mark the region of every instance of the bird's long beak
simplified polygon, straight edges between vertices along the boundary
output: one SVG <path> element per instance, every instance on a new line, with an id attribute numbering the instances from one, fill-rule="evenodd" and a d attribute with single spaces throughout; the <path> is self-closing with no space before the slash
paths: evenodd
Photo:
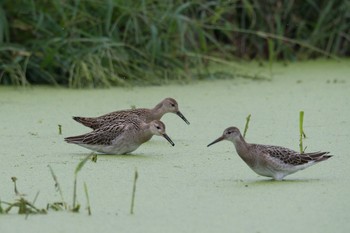
<path id="1" fill-rule="evenodd" d="M 208 147 L 214 144 L 223 140 L 224 140 L 224 136 L 222 136 L 218 138 L 206 146 Z"/>
<path id="2" fill-rule="evenodd" d="M 177 111 L 176 114 L 181 118 L 189 125 L 190 123 L 183 115 L 180 111 Z"/>
<path id="3" fill-rule="evenodd" d="M 164 133 L 162 136 L 173 146 L 176 145 L 174 143 L 167 134 Z"/>

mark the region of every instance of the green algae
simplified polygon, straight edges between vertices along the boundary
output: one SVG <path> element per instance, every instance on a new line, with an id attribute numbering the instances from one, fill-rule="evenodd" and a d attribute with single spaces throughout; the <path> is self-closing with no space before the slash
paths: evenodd
<path id="1" fill-rule="evenodd" d="M 130 155 L 118 156 L 98 155 L 98 163 L 86 163 L 78 178 L 89 181 L 89 198 L 95 213 L 90 217 L 85 213 L 74 215 L 68 212 L 50 212 L 46 215 L 31 217 L 26 220 L 17 216 L 0 215 L 0 232 L 36 232 L 45 230 L 52 232 L 94 232 L 98 231 L 157 232 L 331 232 L 350 232 L 348 199 L 350 195 L 349 178 L 350 122 L 349 123 L 350 87 L 348 62 L 314 61 L 273 67 L 271 81 L 255 81 L 237 78 L 226 80 L 200 82 L 185 86 L 179 85 L 91 90 L 73 90 L 33 87 L 25 89 L 0 88 L 0 142 L 2 162 L 0 173 L 0 200 L 13 200 L 13 188 L 9 178 L 16 175 L 21 181 L 21 190 L 26 190 L 27 196 L 34 196 L 39 189 L 40 196 L 35 205 L 42 206 L 60 196 L 53 187 L 47 165 L 53 165 L 63 191 L 72 189 L 72 174 L 77 164 L 88 155 L 91 151 L 64 142 L 63 137 L 84 133 L 90 130 L 71 120 L 73 115 L 95 116 L 132 106 L 152 107 L 165 97 L 171 96 L 177 100 L 181 111 L 192 124 L 187 126 L 177 115 L 167 114 L 162 119 L 167 128 L 167 132 L 177 145 L 173 148 L 157 136 Z M 303 126 L 308 134 L 307 143 L 309 151 L 330 151 L 334 156 L 329 160 L 287 177 L 284 182 L 274 182 L 251 171 L 237 155 L 232 144 L 228 142 L 214 148 L 206 148 L 207 144 L 229 126 L 236 126 L 243 130 L 247 114 L 255 116 L 249 125 L 249 133 L 246 140 L 250 142 L 285 146 L 297 150 L 299 146 L 299 128 L 297 116 L 301 108 L 307 116 Z M 135 166 L 142 175 L 137 182 L 137 211 L 130 216 L 130 188 L 133 184 Z M 58 123 L 64 128 L 61 136 L 57 132 Z M 78 194 L 76 199 L 81 201 L 85 198 Z M 258 67 L 251 63 L 251 68 L 260 71 Z"/>

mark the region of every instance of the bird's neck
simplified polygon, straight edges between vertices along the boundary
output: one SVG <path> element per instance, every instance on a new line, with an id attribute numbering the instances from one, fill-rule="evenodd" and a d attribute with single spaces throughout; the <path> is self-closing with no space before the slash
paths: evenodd
<path id="1" fill-rule="evenodd" d="M 244 139 L 242 136 L 241 134 L 240 137 L 232 142 L 234 143 L 237 152 L 240 157 L 250 166 L 252 165 L 252 162 L 253 158 L 251 158 L 249 151 L 249 145 Z"/>
<path id="2" fill-rule="evenodd" d="M 163 107 L 163 105 L 164 104 L 160 103 L 158 104 L 151 110 L 152 118 L 155 120 L 160 120 L 160 119 L 165 113 Z"/>
<path id="3" fill-rule="evenodd" d="M 151 139 L 153 135 L 150 129 L 150 125 L 146 123 L 143 123 L 141 127 L 142 127 L 142 131 L 140 133 L 140 141 L 143 143 Z"/>

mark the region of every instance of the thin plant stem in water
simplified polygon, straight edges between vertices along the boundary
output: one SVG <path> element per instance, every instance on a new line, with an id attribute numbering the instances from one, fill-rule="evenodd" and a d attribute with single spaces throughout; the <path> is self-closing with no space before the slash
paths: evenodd
<path id="1" fill-rule="evenodd" d="M 57 177 L 54 172 L 51 166 L 49 164 L 48 166 L 49 168 L 53 179 L 55 183 L 55 187 L 58 191 L 60 195 L 62 203 L 62 204 L 64 207 L 64 209 L 67 209 L 67 206 L 65 201 L 64 200 L 63 193 L 59 183 Z"/>
<path id="2" fill-rule="evenodd" d="M 4 211 L 1 204 L 2 202 L 0 198 L 0 214 L 3 214 L 4 212 Z"/>
<path id="3" fill-rule="evenodd" d="M 91 212 L 90 199 L 89 201 L 88 189 L 86 184 L 84 181 L 84 189 L 87 201 L 87 205 L 88 215 L 89 215 L 93 214 Z"/>
<path id="4" fill-rule="evenodd" d="M 247 130 L 248 130 L 250 120 L 251 116 L 251 114 L 249 114 L 246 118 L 246 122 L 243 135 L 243 138 L 245 138 Z"/>
<path id="5" fill-rule="evenodd" d="M 16 183 L 17 179 L 16 177 L 11 177 L 12 182 L 13 180 L 14 186 L 14 191 L 17 196 L 21 195 L 20 194 L 18 191 Z"/>
<path id="6" fill-rule="evenodd" d="M 62 135 L 62 125 L 60 124 L 58 124 L 58 129 L 59 135 Z"/>
<path id="7" fill-rule="evenodd" d="M 138 177 L 138 173 L 136 168 L 135 170 L 134 177 L 133 186 L 132 197 L 131 201 L 130 214 L 134 214 L 134 206 L 135 200 L 136 188 L 136 184 Z"/>
<path id="8" fill-rule="evenodd" d="M 300 131 L 299 143 L 300 153 L 304 153 L 306 148 L 306 146 L 304 149 L 303 144 L 303 138 L 306 138 L 306 135 L 303 129 L 304 112 L 305 111 L 300 111 L 299 116 L 299 133 Z"/>
<path id="9" fill-rule="evenodd" d="M 39 192 L 38 191 L 32 203 L 23 197 L 26 195 L 18 193 L 17 187 L 16 187 L 15 188 L 15 194 L 21 197 L 12 203 L 8 202 L 1 201 L 0 204 L 4 204 L 9 206 L 5 209 L 3 209 L 0 205 L 0 213 L 7 214 L 11 211 L 12 208 L 18 208 L 18 214 L 25 214 L 27 219 L 29 213 L 30 214 L 45 214 L 47 213 L 45 209 L 40 209 L 34 206 L 35 203 L 39 194 Z M 17 178 L 15 177 L 11 177 L 11 178 L 15 185 L 16 186 L 16 183 Z"/>
<path id="10" fill-rule="evenodd" d="M 74 177 L 74 181 L 73 196 L 73 200 L 72 211 L 75 212 L 79 212 L 80 205 L 78 204 L 77 206 L 76 201 L 77 191 L 76 193 L 77 185 L 77 176 L 79 172 L 85 164 L 90 158 L 93 155 L 91 154 L 90 154 L 84 158 L 77 166 L 75 170 Z"/>
<path id="11" fill-rule="evenodd" d="M 39 195 L 40 191 L 39 190 L 36 194 L 36 196 L 34 198 L 33 203 L 32 201 L 33 207 Z M 27 212 L 25 218 L 26 220 L 28 218 L 29 214 L 29 212 Z"/>

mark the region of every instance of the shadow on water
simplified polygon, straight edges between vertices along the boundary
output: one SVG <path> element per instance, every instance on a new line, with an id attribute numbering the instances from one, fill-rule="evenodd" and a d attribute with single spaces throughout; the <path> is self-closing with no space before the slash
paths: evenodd
<path id="1" fill-rule="evenodd" d="M 243 184 L 251 186 L 276 185 L 286 185 L 297 184 L 314 182 L 318 182 L 321 180 L 319 179 L 285 179 L 281 181 L 277 181 L 272 179 L 263 179 L 261 180 L 241 180 L 237 181 L 240 182 Z"/>
<path id="2" fill-rule="evenodd" d="M 148 159 L 153 158 L 156 156 L 145 154 L 135 154 L 135 153 L 119 155 L 117 154 L 104 154 L 96 153 L 98 159 L 109 158 L 107 159 L 111 158 L 133 159 Z M 74 153 L 73 156 L 78 156 L 84 158 L 89 154 L 85 153 Z"/>

